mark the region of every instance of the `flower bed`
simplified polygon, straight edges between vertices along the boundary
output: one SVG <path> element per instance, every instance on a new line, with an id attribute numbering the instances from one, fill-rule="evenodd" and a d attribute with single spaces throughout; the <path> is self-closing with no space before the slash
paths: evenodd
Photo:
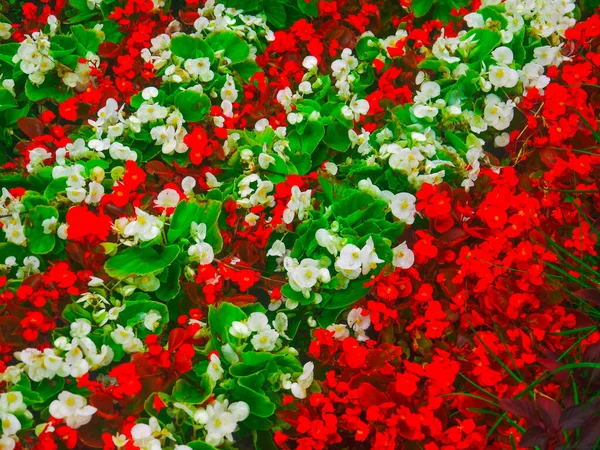
<path id="1" fill-rule="evenodd" d="M 595 449 L 600 437 L 600 272 L 598 268 L 600 135 L 597 118 L 600 59 L 600 20 L 596 1 L 324 0 L 50 0 L 26 3 L 8 0 L 0 12 L 0 141 L 0 222 L 0 449 L 208 450 L 213 449 L 452 449 L 529 448 Z"/>

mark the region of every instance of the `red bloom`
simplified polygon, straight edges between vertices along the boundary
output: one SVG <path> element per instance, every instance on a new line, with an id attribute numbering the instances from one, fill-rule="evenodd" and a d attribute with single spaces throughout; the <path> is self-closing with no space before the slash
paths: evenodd
<path id="1" fill-rule="evenodd" d="M 66 215 L 66 221 L 68 226 L 67 231 L 68 240 L 83 242 L 99 242 L 106 241 L 112 228 L 112 222 L 110 217 L 101 213 L 97 215 L 90 211 L 87 206 L 75 206 L 70 208 Z"/>

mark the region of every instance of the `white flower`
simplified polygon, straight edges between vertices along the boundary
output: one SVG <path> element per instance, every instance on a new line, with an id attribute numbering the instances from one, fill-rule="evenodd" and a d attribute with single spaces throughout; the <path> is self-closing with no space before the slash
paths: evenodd
<path id="1" fill-rule="evenodd" d="M 154 437 L 155 433 L 158 436 L 161 430 L 156 418 L 151 417 L 148 424 L 137 424 L 131 428 L 131 435 L 135 446 L 143 450 L 161 450 L 162 448 L 159 440 Z"/>
<path id="2" fill-rule="evenodd" d="M 76 319 L 76 320 L 70 324 L 70 333 L 71 337 L 76 338 L 82 338 L 87 336 L 91 332 L 92 328 L 90 323 L 87 319 Z"/>
<path id="3" fill-rule="evenodd" d="M 141 93 L 143 99 L 148 101 L 158 96 L 159 93 L 157 88 L 153 87 L 148 87 L 144 89 L 143 89 Z"/>
<path id="4" fill-rule="evenodd" d="M 12 437 L 4 435 L 0 439 L 0 449 L 3 450 L 13 450 L 16 446 L 16 441 Z"/>
<path id="5" fill-rule="evenodd" d="M 211 264 L 214 259 L 214 251 L 211 245 L 205 242 L 201 242 L 191 246 L 188 250 L 188 255 L 190 256 L 190 260 L 199 262 L 200 265 L 204 265 Z"/>
<path id="6" fill-rule="evenodd" d="M 76 429 L 90 422 L 93 415 L 97 410 L 96 408 L 88 405 L 85 398 L 81 396 L 73 394 L 67 391 L 64 391 L 59 394 L 58 399 L 51 403 L 49 409 L 50 414 L 55 418 L 60 419 L 64 419 L 66 424 L 71 428 Z"/>
<path id="7" fill-rule="evenodd" d="M 303 67 L 309 70 L 313 69 L 313 68 L 317 67 L 318 61 L 316 57 L 312 56 L 308 56 L 306 57 L 305 57 L 302 63 Z"/>
<path id="8" fill-rule="evenodd" d="M 246 323 L 247 323 L 248 329 L 252 332 L 258 332 L 269 331 L 271 328 L 268 322 L 268 317 L 263 313 L 255 312 L 250 314 Z"/>
<path id="9" fill-rule="evenodd" d="M 163 224 L 158 218 L 147 213 L 135 206 L 136 219 L 128 224 L 125 228 L 123 233 L 125 237 L 133 236 L 136 240 L 147 241 L 154 239 L 160 234 Z"/>
<path id="10" fill-rule="evenodd" d="M 43 161 L 52 157 L 52 154 L 45 149 L 41 147 L 37 147 L 29 151 L 29 155 L 30 161 L 28 165 L 27 164 L 27 169 L 29 173 L 34 173 L 37 171 L 37 167 L 43 163 Z"/>
<path id="11" fill-rule="evenodd" d="M 397 246 L 392 249 L 394 257 L 393 258 L 393 265 L 398 268 L 407 269 L 411 267 L 414 263 L 414 253 L 408 247 L 405 241 Z"/>
<path id="12" fill-rule="evenodd" d="M 190 176 L 186 176 L 182 181 L 181 183 L 183 192 L 187 195 L 193 194 L 193 190 L 197 184 L 196 179 Z"/>
<path id="13" fill-rule="evenodd" d="M 337 340 L 343 340 L 348 337 L 349 337 L 350 334 L 346 324 L 332 324 L 327 327 L 328 332 L 333 330 L 334 334 L 333 338 Z"/>
<path id="14" fill-rule="evenodd" d="M 464 16 L 464 19 L 467 24 L 470 28 L 482 28 L 485 26 L 485 22 L 483 16 L 478 13 L 474 12 L 468 14 Z"/>
<path id="15" fill-rule="evenodd" d="M 269 166 L 269 165 L 277 163 L 274 157 L 266 153 L 261 153 L 258 158 L 259 165 L 262 169 L 267 170 Z"/>
<path id="16" fill-rule="evenodd" d="M 21 428 L 21 423 L 15 415 L 8 413 L 0 413 L 0 422 L 2 426 L 2 433 L 5 435 L 15 435 Z"/>
<path id="17" fill-rule="evenodd" d="M 307 394 L 307 390 L 311 385 L 313 381 L 314 377 L 314 364 L 311 362 L 307 362 L 303 367 L 303 372 L 298 378 L 296 382 L 292 384 L 291 389 L 293 395 L 297 398 L 301 399 L 305 398 Z"/>
<path id="18" fill-rule="evenodd" d="M 512 63 L 514 58 L 512 50 L 510 48 L 503 46 L 497 48 L 491 53 L 492 57 L 498 64 L 507 66 Z"/>
<path id="19" fill-rule="evenodd" d="M 355 332 L 363 331 L 369 328 L 371 324 L 371 320 L 369 315 L 362 315 L 363 309 L 361 308 L 355 308 L 350 311 L 347 318 L 348 326 L 352 328 Z"/>
<path id="20" fill-rule="evenodd" d="M 46 219 L 42 222 L 43 232 L 45 234 L 52 234 L 56 231 L 58 220 L 55 216 L 50 218 Z"/>
<path id="21" fill-rule="evenodd" d="M 390 205 L 392 213 L 395 217 L 404 222 L 410 225 L 414 222 L 416 211 L 416 198 L 414 195 L 407 193 L 401 193 L 394 195 Z"/>
<path id="22" fill-rule="evenodd" d="M 274 241 L 272 246 L 268 251 L 266 256 L 271 256 L 284 257 L 286 254 L 286 247 L 283 241 L 279 240 L 275 240 L 277 241 Z"/>
<path id="23" fill-rule="evenodd" d="M 143 344 L 141 340 L 135 336 L 133 330 L 129 325 L 125 328 L 120 325 L 117 325 L 116 329 L 111 332 L 111 336 L 114 342 L 122 345 L 124 350 L 129 353 L 133 353 L 138 351 L 143 348 Z"/>
<path id="24" fill-rule="evenodd" d="M 94 204 L 100 202 L 104 194 L 104 189 L 103 185 L 94 181 L 91 181 L 88 187 L 89 191 L 87 196 L 85 200 L 87 204 Z"/>
<path id="25" fill-rule="evenodd" d="M 329 271 L 325 268 L 320 268 L 317 260 L 306 258 L 299 263 L 294 259 L 287 257 L 284 260 L 285 267 L 288 272 L 288 276 L 290 287 L 294 290 L 302 293 L 307 298 L 309 297 L 310 289 L 315 286 L 318 281 L 326 283 L 330 281 L 330 276 Z"/>
<path id="26" fill-rule="evenodd" d="M 489 76 L 489 80 L 496 89 L 504 87 L 507 88 L 512 88 L 518 83 L 519 79 L 518 73 L 516 70 L 512 69 L 507 66 L 498 66 L 494 65 L 490 67 Z"/>
<path id="27" fill-rule="evenodd" d="M 204 82 L 211 81 L 214 77 L 214 72 L 210 70 L 210 62 L 209 58 L 198 58 L 196 59 L 189 59 L 185 61 L 184 66 L 185 69 L 191 77 L 195 79 L 199 79 Z"/>
<path id="28" fill-rule="evenodd" d="M 249 328 L 245 323 L 237 321 L 233 321 L 231 326 L 229 330 L 229 333 L 234 337 L 241 339 L 245 339 L 250 336 L 251 332 Z"/>
<path id="29" fill-rule="evenodd" d="M 160 324 L 162 317 L 156 310 L 150 310 L 144 317 L 144 327 L 150 331 L 153 332 L 157 329 Z"/>
<path id="30" fill-rule="evenodd" d="M 158 195 L 156 200 L 154 201 L 155 205 L 165 210 L 171 208 L 175 208 L 181 199 L 179 194 L 176 190 L 172 189 L 163 189 Z"/>
<path id="31" fill-rule="evenodd" d="M 260 351 L 271 351 L 275 348 L 279 335 L 276 330 L 269 329 L 269 330 L 258 333 L 252 337 L 251 342 L 255 350 Z"/>
<path id="32" fill-rule="evenodd" d="M 223 377 L 224 373 L 221 363 L 220 359 L 217 355 L 213 353 L 210 358 L 207 370 L 208 375 L 212 380 L 217 381 Z"/>

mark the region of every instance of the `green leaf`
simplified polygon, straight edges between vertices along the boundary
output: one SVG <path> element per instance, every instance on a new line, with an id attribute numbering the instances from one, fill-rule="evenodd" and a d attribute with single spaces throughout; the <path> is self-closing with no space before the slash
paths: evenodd
<path id="1" fill-rule="evenodd" d="M 17 107 L 17 102 L 15 98 L 9 91 L 5 90 L 0 90 L 0 111 L 1 111 Z"/>
<path id="2" fill-rule="evenodd" d="M 33 102 L 35 102 L 46 99 L 50 99 L 55 100 L 60 103 L 68 99 L 72 96 L 72 90 L 59 79 L 56 74 L 49 74 L 41 85 L 35 85 L 28 79 L 25 85 L 25 91 L 27 98 Z"/>
<path id="3" fill-rule="evenodd" d="M 216 448 L 202 441 L 197 440 L 195 441 L 189 442 L 187 445 L 193 450 L 216 450 Z"/>
<path id="4" fill-rule="evenodd" d="M 79 53 L 84 57 L 88 50 L 96 54 L 98 52 L 98 48 L 102 41 L 96 32 L 91 30 L 88 30 L 81 25 L 78 25 L 71 27 L 71 31 L 80 45 L 84 51 Z"/>
<path id="5" fill-rule="evenodd" d="M 211 102 L 207 95 L 198 92 L 192 89 L 187 89 L 189 90 L 182 91 L 177 94 L 174 99 L 175 106 L 179 109 L 186 121 L 191 122 L 197 122 L 202 121 L 211 108 Z"/>
<path id="6" fill-rule="evenodd" d="M 202 392 L 196 387 L 184 379 L 179 379 L 173 388 L 172 394 L 175 399 L 176 400 L 181 402 L 197 404 L 202 403 L 208 399 L 212 393 L 212 389 L 214 388 L 214 383 L 207 374 L 202 375 L 203 380 L 202 387 L 203 387 Z"/>
<path id="7" fill-rule="evenodd" d="M 175 37 L 171 41 L 171 51 L 175 55 L 185 59 L 194 59 L 203 57 L 208 58 L 211 63 L 214 61 L 214 50 L 203 40 L 198 38 L 194 38 L 188 35 L 183 34 Z"/>
<path id="8" fill-rule="evenodd" d="M 159 288 L 156 292 L 156 296 L 161 300 L 165 302 L 171 300 L 177 296 L 180 291 L 180 287 L 181 265 L 176 263 L 175 263 L 168 266 L 161 276 L 161 279 L 165 272 L 167 275 L 164 281 L 161 280 L 161 284 Z"/>
<path id="9" fill-rule="evenodd" d="M 350 146 L 351 142 L 348 135 L 348 129 L 337 121 L 335 121 L 330 124 L 327 127 L 325 136 L 323 140 L 328 146 L 337 151 L 343 152 L 347 151 Z"/>
<path id="10" fill-rule="evenodd" d="M 137 276 L 150 274 L 162 270 L 171 264 L 177 257 L 180 251 L 179 245 L 171 245 L 163 248 L 161 254 L 152 248 L 145 248 L 131 247 L 108 259 L 105 263 L 104 268 L 108 275 L 114 278 L 120 279 L 124 279 L 131 276 Z"/>
<path id="11" fill-rule="evenodd" d="M 186 238 L 190 236 L 190 229 L 192 222 L 196 221 L 198 223 L 200 219 L 200 208 L 197 202 L 193 201 L 180 201 L 173 214 L 167 237 L 169 242 L 172 243 L 181 237 Z"/>
<path id="12" fill-rule="evenodd" d="M 169 313 L 166 305 L 159 302 L 148 300 L 138 300 L 140 301 L 125 300 L 125 309 L 119 313 L 118 322 L 125 326 L 129 326 L 134 327 L 139 324 L 143 324 L 145 316 L 154 309 L 161 317 L 158 327 L 153 331 L 151 331 L 142 326 L 138 330 L 138 334 L 143 333 L 138 337 L 143 337 L 151 332 L 160 335 L 164 327 L 169 322 Z"/>
<path id="13" fill-rule="evenodd" d="M 237 384 L 231 393 L 236 400 L 243 401 L 250 405 L 251 413 L 259 417 L 267 418 L 273 415 L 277 406 L 269 400 L 267 396 L 244 386 Z"/>
<path id="14" fill-rule="evenodd" d="M 284 6 L 278 1 L 266 1 L 264 4 L 264 11 L 267 17 L 267 22 L 277 28 L 284 28 L 286 24 L 286 12 Z"/>
<path id="15" fill-rule="evenodd" d="M 317 0 L 297 0 L 297 4 L 301 12 L 306 15 L 313 17 L 317 17 L 318 13 Z"/>
<path id="16" fill-rule="evenodd" d="M 312 154 L 317 147 L 319 143 L 323 138 L 325 134 L 325 130 L 322 124 L 318 122 L 314 121 L 309 121 L 301 135 L 302 151 L 308 154 Z"/>
<path id="17" fill-rule="evenodd" d="M 225 57 L 231 60 L 232 63 L 238 63 L 247 59 L 250 53 L 249 45 L 242 39 L 232 32 L 226 31 L 227 32 L 214 33 L 207 37 L 206 42 L 215 52 L 222 50 Z"/>
<path id="18" fill-rule="evenodd" d="M 490 29 L 473 29 L 461 38 L 463 41 L 473 35 L 475 36 L 474 39 L 477 43 L 473 50 L 469 53 L 468 60 L 470 62 L 479 62 L 489 54 L 495 47 L 501 43 L 501 36 L 499 32 L 488 30 Z"/>
<path id="19" fill-rule="evenodd" d="M 77 46 L 77 42 L 75 38 L 71 36 L 59 35 L 54 35 L 50 40 L 52 53 L 56 58 L 60 58 L 68 55 L 74 52 Z"/>
<path id="20" fill-rule="evenodd" d="M 229 333 L 232 322 L 245 320 L 248 316 L 240 308 L 230 303 L 222 303 L 217 310 L 213 305 L 209 306 L 209 312 L 208 316 L 209 328 L 214 341 L 218 342 L 227 343 L 235 339 Z"/>
<path id="21" fill-rule="evenodd" d="M 377 38 L 371 36 L 367 36 L 362 38 L 357 42 L 356 49 L 358 59 L 362 60 L 371 61 L 377 57 L 380 54 L 379 41 Z"/>
<path id="22" fill-rule="evenodd" d="M 417 0 L 412 2 L 411 3 L 411 4 L 415 17 L 421 17 L 427 14 L 433 5 L 434 1 L 435 0 Z"/>
<path id="23" fill-rule="evenodd" d="M 55 246 L 56 238 L 55 234 L 45 234 L 44 229 L 42 224 L 44 220 L 49 219 L 53 217 L 58 219 L 59 214 L 56 208 L 50 206 L 38 205 L 30 211 L 25 220 L 25 234 L 27 238 L 27 244 L 30 250 L 36 254 L 43 254 L 51 252 Z"/>
<path id="24" fill-rule="evenodd" d="M 325 309 L 342 309 L 351 305 L 366 295 L 371 289 L 371 287 L 364 287 L 365 280 L 357 279 L 349 282 L 348 286 L 346 289 L 335 291 L 332 295 L 329 301 L 326 302 L 322 307 Z"/>
<path id="25" fill-rule="evenodd" d="M 259 65 L 252 61 L 248 60 L 232 65 L 230 68 L 240 74 L 241 77 L 247 82 L 257 73 L 262 71 Z"/>
<path id="26" fill-rule="evenodd" d="M 80 305 L 76 303 L 69 303 L 63 311 L 62 316 L 66 321 L 70 323 L 74 322 L 78 319 L 82 318 L 92 322 L 92 314 Z"/>

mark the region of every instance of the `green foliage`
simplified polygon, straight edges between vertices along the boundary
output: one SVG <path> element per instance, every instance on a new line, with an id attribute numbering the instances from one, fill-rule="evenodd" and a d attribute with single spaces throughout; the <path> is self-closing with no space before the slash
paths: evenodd
<path id="1" fill-rule="evenodd" d="M 168 266 L 176 259 L 180 251 L 179 246 L 175 245 L 165 246 L 160 252 L 152 248 L 144 248 L 132 247 L 128 248 L 107 260 L 104 266 L 105 271 L 111 276 L 118 279 L 123 279 L 134 276 L 153 274 L 165 269 Z"/>

